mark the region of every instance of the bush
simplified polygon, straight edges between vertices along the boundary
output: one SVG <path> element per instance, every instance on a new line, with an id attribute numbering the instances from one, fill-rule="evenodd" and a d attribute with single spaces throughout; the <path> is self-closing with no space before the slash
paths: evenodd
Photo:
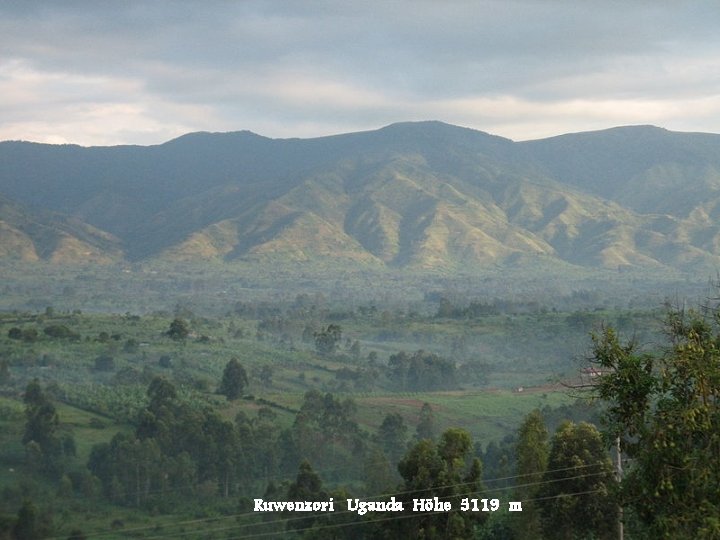
<path id="1" fill-rule="evenodd" d="M 168 369 L 173 367 L 173 365 L 172 358 L 168 355 L 163 355 L 159 358 L 158 363 L 160 367 Z"/>
<path id="2" fill-rule="evenodd" d="M 43 331 L 48 337 L 60 339 L 69 339 L 76 340 L 80 339 L 80 335 L 74 332 L 64 325 L 52 325 L 44 327 Z"/>
<path id="3" fill-rule="evenodd" d="M 20 340 L 23 338 L 23 332 L 20 328 L 16 327 L 13 327 L 9 329 L 7 334 L 9 339 Z"/>
<path id="4" fill-rule="evenodd" d="M 114 370 L 115 366 L 113 357 L 108 355 L 102 355 L 95 358 L 94 365 L 95 370 L 100 371 L 110 371 Z"/>

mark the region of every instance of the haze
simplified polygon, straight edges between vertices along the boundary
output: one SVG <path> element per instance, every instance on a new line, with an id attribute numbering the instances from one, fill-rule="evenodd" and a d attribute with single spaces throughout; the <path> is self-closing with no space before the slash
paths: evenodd
<path id="1" fill-rule="evenodd" d="M 5 2 L 0 7 L 0 139 L 91 145 L 155 144 L 190 131 L 227 131 L 247 129 L 272 137 L 307 137 L 369 129 L 399 121 L 436 119 L 520 140 L 629 124 L 652 124 L 675 130 L 716 132 L 720 115 L 720 46 L 715 23 L 719 10 L 716 2 L 628 3 L 494 1 L 472 2 L 275 2 Z"/>

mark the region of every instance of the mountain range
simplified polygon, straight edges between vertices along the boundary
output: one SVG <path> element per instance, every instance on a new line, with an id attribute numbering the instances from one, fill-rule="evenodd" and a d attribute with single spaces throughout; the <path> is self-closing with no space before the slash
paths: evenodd
<path id="1" fill-rule="evenodd" d="M 438 122 L 397 123 L 378 130 L 309 139 L 271 139 L 246 131 L 227 133 L 192 133 L 156 146 L 85 147 L 10 141 L 0 143 L 0 259 L 55 262 L 188 261 L 192 260 L 313 262 L 334 261 L 369 267 L 464 269 L 501 265 L 563 264 L 616 269 L 643 267 L 689 271 L 720 266 L 720 135 L 674 132 L 651 126 L 630 126 L 521 142 Z"/>

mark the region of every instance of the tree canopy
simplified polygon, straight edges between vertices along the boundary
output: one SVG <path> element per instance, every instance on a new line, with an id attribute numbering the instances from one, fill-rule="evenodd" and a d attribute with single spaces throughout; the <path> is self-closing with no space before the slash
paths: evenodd
<path id="1" fill-rule="evenodd" d="M 611 495 L 615 482 L 612 466 L 605 443 L 600 433 L 594 425 L 584 422 L 577 424 L 566 420 L 558 428 L 552 439 L 548 462 L 548 467 L 537 495 L 541 514 L 542 529 L 545 537 L 572 540 L 576 538 L 610 538 L 614 536 L 617 519 L 617 506 Z"/>
<path id="2" fill-rule="evenodd" d="M 165 333 L 172 339 L 178 341 L 184 340 L 189 336 L 190 330 L 187 322 L 180 318 L 175 318 L 171 323 L 167 332 Z"/>
<path id="3" fill-rule="evenodd" d="M 677 538 L 720 538 L 720 312 L 715 309 L 704 312 L 676 310 L 670 311 L 666 324 L 669 346 L 664 354 L 644 354 L 634 342 L 622 343 L 613 329 L 607 328 L 594 337 L 594 358 L 605 372 L 596 387 L 599 397 L 608 403 L 608 435 L 621 437 L 623 450 L 634 460 L 621 484 L 624 504 L 634 512 L 652 537 Z"/>
<path id="4" fill-rule="evenodd" d="M 459 428 L 450 428 L 442 434 L 437 444 L 429 439 L 420 440 L 408 451 L 398 465 L 398 469 L 404 481 L 401 497 L 406 501 L 406 511 L 412 511 L 412 499 L 431 499 L 435 497 L 444 502 L 451 502 L 453 510 L 448 513 L 418 513 L 414 519 L 399 520 L 389 525 L 388 529 L 394 529 L 395 538 L 424 538 L 429 539 L 452 538 L 472 538 L 475 525 L 488 517 L 482 513 L 460 511 L 462 497 L 482 497 L 478 494 L 483 490 L 481 479 L 482 475 L 482 467 L 479 458 L 472 458 L 473 444 L 469 433 Z"/>
<path id="5" fill-rule="evenodd" d="M 243 391 L 248 384 L 248 378 L 246 370 L 235 357 L 226 364 L 218 391 L 221 394 L 225 395 L 228 400 L 235 400 L 242 396 Z"/>

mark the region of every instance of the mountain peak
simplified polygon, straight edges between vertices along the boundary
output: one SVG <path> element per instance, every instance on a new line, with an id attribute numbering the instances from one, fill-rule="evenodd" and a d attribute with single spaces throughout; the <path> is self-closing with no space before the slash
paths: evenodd
<path id="1" fill-rule="evenodd" d="M 672 132 L 655 126 L 628 126 L 521 143 L 438 121 L 400 122 L 372 131 L 306 139 L 272 139 L 247 131 L 188 134 L 158 146 L 62 150 L 49 145 L 0 144 L 0 257 L 72 259 L 74 255 L 111 261 L 121 259 L 310 261 L 330 259 L 393 267 L 472 269 L 494 264 L 532 264 L 539 256 L 558 263 L 615 268 L 628 265 L 685 268 L 720 264 L 720 136 Z M 52 212 L 45 218 L 36 209 Z"/>
<path id="2" fill-rule="evenodd" d="M 427 120 L 423 121 L 409 121 L 393 123 L 377 130 L 380 132 L 391 132 L 399 134 L 416 134 L 420 133 L 428 135 L 457 134 L 458 135 L 477 135 L 501 138 L 503 137 L 492 135 L 486 132 L 470 128 L 455 125 L 436 120 Z"/>
<path id="3" fill-rule="evenodd" d="M 236 141 L 266 139 L 268 138 L 247 130 L 239 130 L 241 131 L 221 132 L 216 132 L 200 131 L 187 133 L 163 143 L 163 145 L 172 145 L 189 143 L 194 144 L 200 143 L 203 144 L 221 139 L 230 139 Z"/>

